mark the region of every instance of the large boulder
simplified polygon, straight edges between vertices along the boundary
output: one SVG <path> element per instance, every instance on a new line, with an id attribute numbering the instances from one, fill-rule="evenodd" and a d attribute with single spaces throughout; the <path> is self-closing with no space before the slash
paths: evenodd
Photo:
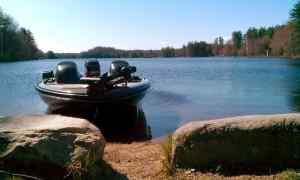
<path id="1" fill-rule="evenodd" d="M 68 117 L 57 115 L 33 115 L 31 116 L 22 116 L 5 119 L 0 119 L 0 169 L 15 173 L 22 173 L 48 179 L 61 179 L 66 176 L 77 176 L 88 171 L 91 168 L 97 163 L 102 162 L 103 152 L 104 152 L 105 140 L 101 133 L 94 125 L 83 119 Z"/>
<path id="2" fill-rule="evenodd" d="M 219 168 L 232 169 L 249 169 L 266 168 L 271 169 L 291 167 L 300 167 L 300 114 L 282 114 L 280 115 L 261 115 L 245 116 L 206 121 L 201 121 L 191 122 L 177 129 L 173 135 L 172 159 L 171 162 L 173 167 L 182 168 L 190 168 L 206 170 L 215 170 Z"/>

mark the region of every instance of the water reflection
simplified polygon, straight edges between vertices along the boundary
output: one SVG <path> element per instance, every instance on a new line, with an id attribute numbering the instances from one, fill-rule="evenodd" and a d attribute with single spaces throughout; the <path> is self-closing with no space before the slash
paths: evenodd
<path id="1" fill-rule="evenodd" d="M 288 65 L 289 65 L 290 69 L 289 80 L 289 90 L 290 88 L 289 97 L 289 103 L 291 107 L 292 110 L 296 112 L 300 112 L 300 73 L 298 72 L 300 68 L 300 62 L 296 61 L 290 61 Z"/>
<path id="2" fill-rule="evenodd" d="M 293 110 L 293 111 L 298 112 L 300 112 L 300 82 L 298 83 L 294 83 L 299 85 L 297 86 L 295 85 L 293 89 L 292 88 L 290 94 L 289 98 L 290 102 L 290 105 Z"/>
<path id="3" fill-rule="evenodd" d="M 146 117 L 141 105 L 136 106 L 126 105 L 106 105 L 104 106 L 100 106 L 93 109 L 89 108 L 84 109 L 83 107 L 77 108 L 75 106 L 69 109 L 64 108 L 58 109 L 52 109 L 48 108 L 47 114 L 56 114 L 87 119 L 99 128 L 107 141 L 120 142 L 124 142 L 141 141 L 148 140 L 152 138 L 150 126 L 147 124 Z"/>

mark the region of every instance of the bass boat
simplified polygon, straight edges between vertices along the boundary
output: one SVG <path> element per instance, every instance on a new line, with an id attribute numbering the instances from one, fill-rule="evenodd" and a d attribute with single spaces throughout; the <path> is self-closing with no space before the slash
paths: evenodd
<path id="1" fill-rule="evenodd" d="M 101 108 L 101 106 L 112 105 L 116 105 L 120 106 L 125 105 L 129 105 L 136 106 L 142 100 L 150 86 L 149 80 L 133 75 L 136 71 L 136 67 L 130 66 L 128 62 L 121 60 L 113 61 L 110 65 L 109 71 L 103 74 L 101 74 L 99 61 L 95 60 L 88 60 L 85 64 L 85 72 L 83 76 L 78 72 L 77 65 L 71 61 L 64 61 L 59 63 L 54 71 L 42 72 L 42 80 L 36 84 L 35 88 L 38 92 L 41 98 L 48 106 L 48 108 L 55 109 L 67 108 L 72 109 L 93 109 Z"/>

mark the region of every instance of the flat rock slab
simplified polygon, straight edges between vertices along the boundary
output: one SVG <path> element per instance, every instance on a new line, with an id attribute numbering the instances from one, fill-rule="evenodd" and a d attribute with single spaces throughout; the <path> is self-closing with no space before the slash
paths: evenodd
<path id="1" fill-rule="evenodd" d="M 56 115 L 32 115 L 28 116 L 18 116 L 0 120 L 0 167 L 3 169 L 19 173 L 23 173 L 40 177 L 57 177 L 57 179 L 67 175 L 66 173 L 80 172 L 85 170 L 94 163 L 102 160 L 105 144 L 104 138 L 99 130 L 93 125 L 86 120 L 77 118 L 67 117 Z"/>
<path id="2" fill-rule="evenodd" d="M 207 121 L 199 121 L 191 122 L 177 129 L 173 135 L 172 160 L 172 166 L 180 168 L 211 169 L 225 168 L 234 169 L 261 168 L 273 168 L 300 167 L 300 114 L 279 114 L 277 115 L 262 115 L 244 116 Z"/>

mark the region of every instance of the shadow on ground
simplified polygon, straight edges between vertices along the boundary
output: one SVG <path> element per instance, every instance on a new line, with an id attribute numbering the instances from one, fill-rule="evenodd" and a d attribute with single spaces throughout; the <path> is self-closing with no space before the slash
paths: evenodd
<path id="1" fill-rule="evenodd" d="M 81 171 L 69 172 L 69 170 L 56 167 L 55 168 L 48 166 L 41 165 L 37 166 L 36 164 L 30 164 L 29 162 L 25 162 L 22 164 L 19 163 L 9 167 L 1 167 L 0 174 L 0 179 L 15 180 L 15 179 L 30 180 L 77 180 L 75 179 L 86 180 L 108 179 L 117 180 L 129 180 L 126 176 L 115 170 L 111 167 L 112 166 L 104 161 L 98 162 L 93 163 L 93 166 L 89 167 L 86 172 L 85 170 Z"/>

